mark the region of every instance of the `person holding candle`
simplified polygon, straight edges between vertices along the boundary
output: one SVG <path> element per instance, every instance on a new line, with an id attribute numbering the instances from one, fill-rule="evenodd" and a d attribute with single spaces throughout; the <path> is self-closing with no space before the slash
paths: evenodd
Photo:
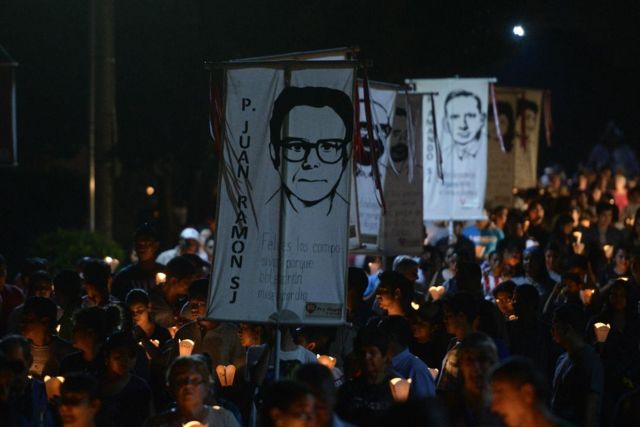
<path id="1" fill-rule="evenodd" d="M 159 245 L 157 233 L 151 225 L 145 223 L 136 229 L 133 237 L 134 243 L 134 249 L 137 256 L 137 262 L 130 264 L 119 271 L 114 278 L 113 283 L 112 292 L 115 297 L 123 301 L 130 290 L 135 289 L 142 289 L 148 292 L 157 285 L 156 277 L 158 273 L 164 272 L 164 265 L 156 262 L 155 260 Z"/>
<path id="2" fill-rule="evenodd" d="M 86 262 L 83 272 L 84 282 L 84 286 L 86 294 L 83 298 L 82 307 L 106 307 L 106 306 L 117 304 L 118 300 L 110 294 L 110 290 L 112 281 L 111 272 L 111 267 L 103 260 L 93 259 Z"/>
<path id="3" fill-rule="evenodd" d="M 188 422 L 193 421 L 217 427 L 240 427 L 239 423 L 231 412 L 219 406 L 210 406 L 204 403 L 212 389 L 213 379 L 203 356 L 199 355 L 193 355 L 185 357 L 180 357 L 173 362 L 167 373 L 167 382 L 171 393 L 175 396 L 176 402 L 175 408 L 150 418 L 145 423 L 145 427 L 181 427 Z"/>
<path id="4" fill-rule="evenodd" d="M 166 282 L 152 288 L 149 292 L 149 297 L 151 304 L 151 311 L 154 321 L 161 326 L 168 329 L 179 324 L 179 314 L 184 302 L 184 298 L 187 294 L 188 288 L 196 274 L 196 269 L 192 262 L 181 255 L 170 260 L 166 267 Z"/>
<path id="5" fill-rule="evenodd" d="M 597 220 L 584 234 L 583 239 L 591 252 L 599 253 L 600 263 L 606 263 L 604 250 L 603 249 L 604 245 L 610 245 L 615 247 L 622 243 L 623 236 L 621 232 L 613 226 L 614 211 L 616 210 L 615 205 L 602 201 L 596 205 Z"/>
<path id="6" fill-rule="evenodd" d="M 409 347 L 412 354 L 417 356 L 430 367 L 440 367 L 448 348 L 450 337 L 447 333 L 444 324 L 442 302 L 436 301 L 434 302 L 425 302 L 416 310 L 410 320 L 413 338 Z"/>
<path id="7" fill-rule="evenodd" d="M 126 296 L 125 303 L 129 310 L 133 323 L 132 334 L 136 341 L 141 345 L 149 359 L 149 383 L 153 393 L 155 408 L 160 409 L 166 408 L 171 401 L 165 386 L 165 372 L 170 360 L 170 349 L 172 345 L 172 339 L 169 331 L 153 321 L 151 315 L 151 307 L 148 294 L 142 289 L 132 289 Z"/>
<path id="8" fill-rule="evenodd" d="M 167 341 L 171 340 L 171 336 L 168 330 L 154 322 L 151 316 L 151 306 L 148 294 L 142 289 L 133 289 L 126 294 L 125 303 L 129 309 L 133 322 L 133 332 L 136 339 L 143 342 L 143 346 L 147 350 L 149 350 L 145 344 L 147 340 L 154 348 L 158 348 L 165 344 Z M 153 342 L 157 342 L 156 346 Z"/>
<path id="9" fill-rule="evenodd" d="M 551 333 L 554 341 L 566 351 L 557 360 L 552 384 L 551 409 L 557 415 L 576 425 L 588 427 L 595 427 L 600 425 L 604 384 L 604 374 L 602 364 L 598 355 L 595 351 L 585 340 L 583 334 L 586 324 L 585 314 L 583 310 L 573 305 L 567 305 L 557 308 L 553 316 Z"/>
<path id="10" fill-rule="evenodd" d="M 616 280 L 604 295 L 604 304 L 601 312 L 591 318 L 586 329 L 588 339 L 600 353 L 605 375 L 605 392 L 603 402 L 603 412 L 606 420 L 612 411 L 616 401 L 628 390 L 624 378 L 633 378 L 634 366 L 640 358 L 640 319 L 637 309 L 637 304 L 633 304 L 632 291 L 628 282 L 621 280 Z M 604 341 L 598 340 L 595 331 L 594 326 L 599 323 L 609 325 L 610 329 Z"/>
<path id="11" fill-rule="evenodd" d="M 8 335 L 0 340 L 0 352 L 14 367 L 12 382 L 9 386 L 9 395 L 7 404 L 13 414 L 18 420 L 18 425 L 22 426 L 45 427 L 51 427 L 55 424 L 48 404 L 48 400 L 44 383 L 40 380 L 28 377 L 28 370 L 32 363 L 31 345 L 27 339 L 18 335 Z"/>
<path id="12" fill-rule="evenodd" d="M 57 305 L 48 298 L 40 297 L 29 297 L 25 303 L 21 320 L 21 334 L 30 341 L 33 361 L 29 369 L 30 374 L 41 379 L 46 375 L 54 376 L 58 375 L 61 361 L 68 355 L 76 351 L 70 343 L 58 337 L 55 330 L 57 311 Z"/>
<path id="13" fill-rule="evenodd" d="M 387 337 L 389 342 L 386 356 L 390 364 L 390 371 L 392 375 L 407 379 L 411 379 L 411 385 L 409 399 L 421 399 L 435 395 L 436 387 L 432 376 L 426 364 L 416 356 L 410 353 L 409 346 L 412 334 L 408 321 L 403 316 L 390 316 L 379 323 L 379 332 Z"/>
<path id="14" fill-rule="evenodd" d="M 188 288 L 188 299 L 191 310 L 191 315 L 194 320 L 182 326 L 176 333 L 175 338 L 176 342 L 187 339 L 193 340 L 194 344 L 191 354 L 202 353 L 207 353 L 211 359 L 212 366 L 233 364 L 237 367 L 243 366 L 245 355 L 239 340 L 238 329 L 235 325 L 225 322 L 216 322 L 205 319 L 209 288 L 209 279 L 200 279 L 191 283 Z"/>
<path id="15" fill-rule="evenodd" d="M 631 271 L 631 251 L 629 247 L 621 245 L 614 248 L 612 261 L 606 267 L 599 276 L 598 281 L 603 288 L 614 280 L 621 278 L 625 278 L 630 281 L 632 286 L 636 287 L 637 285 Z"/>
<path id="16" fill-rule="evenodd" d="M 362 375 L 350 379 L 340 387 L 335 411 L 345 420 L 360 426 L 369 426 L 376 425 L 382 415 L 395 403 L 389 385 L 391 377 L 387 371 L 386 358 L 388 343 L 386 336 L 380 334 L 376 326 L 371 325 L 363 328 L 359 331 L 356 340 L 357 352 L 361 368 Z"/>
<path id="17" fill-rule="evenodd" d="M 516 287 L 515 283 L 509 280 L 499 284 L 499 285 L 494 288 L 493 293 L 494 299 L 496 306 L 500 311 L 506 320 L 509 320 L 511 316 L 515 315 L 513 304 L 513 294 Z"/>

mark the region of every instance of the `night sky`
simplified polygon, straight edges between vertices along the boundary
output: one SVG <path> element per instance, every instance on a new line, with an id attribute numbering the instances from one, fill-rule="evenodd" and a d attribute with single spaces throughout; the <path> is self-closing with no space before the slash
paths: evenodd
<path id="1" fill-rule="evenodd" d="M 113 155 L 117 162 L 117 239 L 123 243 L 146 208 L 143 190 L 149 184 L 158 186 L 162 197 L 163 176 L 172 176 L 172 203 L 190 206 L 189 222 L 202 221 L 213 206 L 210 187 L 215 178 L 215 154 L 207 131 L 207 77 L 203 62 L 344 46 L 360 46 L 364 58 L 372 60 L 371 79 L 401 83 L 405 78 L 495 76 L 500 84 L 551 89 L 555 127 L 553 147 L 542 152 L 542 163 L 560 162 L 573 171 L 598 139 L 607 121 L 613 119 L 624 130 L 627 142 L 639 146 L 640 45 L 637 8 L 601 2 L 577 7 L 566 1 L 467 1 L 463 2 L 310 0 L 264 1 L 129 0 L 116 2 L 116 38 L 118 146 Z M 29 244 L 40 233 L 61 227 L 86 228 L 86 161 L 89 51 L 88 46 L 88 0 L 1 0 L 0 5 L 0 42 L 19 64 L 17 83 L 20 168 L 0 171 L 0 195 L 4 202 L 0 218 L 0 252 L 13 259 L 28 253 Z M 510 30 L 518 22 L 526 28 L 527 37 L 516 41 Z"/>

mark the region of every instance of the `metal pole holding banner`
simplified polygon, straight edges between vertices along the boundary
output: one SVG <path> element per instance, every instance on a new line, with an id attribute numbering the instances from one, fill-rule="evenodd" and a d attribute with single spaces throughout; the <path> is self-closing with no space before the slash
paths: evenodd
<path id="1" fill-rule="evenodd" d="M 274 376 L 277 382 L 280 378 L 280 349 L 282 338 L 280 329 L 277 321 L 275 346 L 274 361 L 274 371 L 275 369 Z"/>

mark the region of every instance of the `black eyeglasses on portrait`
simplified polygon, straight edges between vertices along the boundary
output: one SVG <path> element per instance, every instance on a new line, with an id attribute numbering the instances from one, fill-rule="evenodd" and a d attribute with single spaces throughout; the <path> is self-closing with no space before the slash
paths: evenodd
<path id="1" fill-rule="evenodd" d="M 306 160 L 312 149 L 314 149 L 318 157 L 323 163 L 332 164 L 336 163 L 344 157 L 345 151 L 344 149 L 348 142 L 343 139 L 321 139 L 313 143 L 301 138 L 289 137 L 285 137 L 282 142 L 283 151 L 285 159 L 291 162 L 300 162 Z"/>

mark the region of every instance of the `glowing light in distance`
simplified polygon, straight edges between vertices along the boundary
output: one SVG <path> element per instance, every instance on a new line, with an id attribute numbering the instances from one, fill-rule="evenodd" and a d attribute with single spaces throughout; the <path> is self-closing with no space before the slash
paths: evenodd
<path id="1" fill-rule="evenodd" d="M 525 31 L 522 25 L 517 25 L 513 27 L 513 34 L 518 37 L 524 37 L 525 35 Z"/>

